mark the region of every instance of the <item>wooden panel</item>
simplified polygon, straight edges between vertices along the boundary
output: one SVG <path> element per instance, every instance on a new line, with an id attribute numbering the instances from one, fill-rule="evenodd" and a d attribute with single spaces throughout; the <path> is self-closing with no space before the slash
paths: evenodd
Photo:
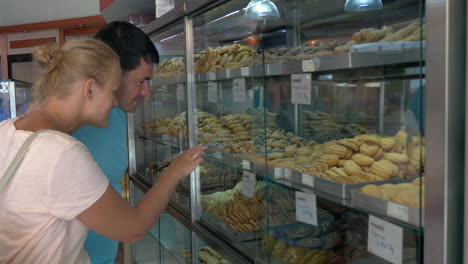
<path id="1" fill-rule="evenodd" d="M 61 29 L 59 31 L 59 45 L 62 46 L 65 42 L 65 38 L 64 31 L 65 30 Z"/>
<path id="2" fill-rule="evenodd" d="M 10 41 L 10 48 L 12 49 L 25 48 L 38 46 L 47 43 L 52 42 L 56 42 L 56 38 L 54 37 L 50 37 L 48 38 L 44 38 L 32 39 L 24 40 Z"/>
<path id="3" fill-rule="evenodd" d="M 100 0 L 100 11 L 104 10 L 107 7 L 115 1 L 113 0 Z"/>
<path id="4" fill-rule="evenodd" d="M 105 25 L 98 25 L 96 26 L 87 26 L 75 28 L 65 29 L 63 31 L 64 36 L 68 36 L 85 35 L 93 35 L 101 29 Z"/>
<path id="5" fill-rule="evenodd" d="M 7 43 L 7 38 L 6 34 L 0 34 L 0 46 L 1 66 L 2 66 L 1 69 L 2 69 L 0 78 L 7 79 L 8 77 L 8 70 Z"/>
<path id="6" fill-rule="evenodd" d="M 64 28 L 73 27 L 79 25 L 97 25 L 106 23 L 101 14 L 96 16 L 92 16 L 76 18 L 60 20 L 51 21 L 35 23 L 18 25 L 10 26 L 0 27 L 0 34 L 5 33 L 23 32 L 28 31 L 47 29 L 58 28 Z"/>

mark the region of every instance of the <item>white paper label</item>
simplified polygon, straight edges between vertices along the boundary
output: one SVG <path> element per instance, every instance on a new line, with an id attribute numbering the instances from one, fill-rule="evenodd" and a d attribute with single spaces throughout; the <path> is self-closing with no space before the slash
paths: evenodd
<path id="1" fill-rule="evenodd" d="M 251 169 L 250 162 L 251 161 L 246 160 L 242 160 L 242 165 L 243 169 L 251 170 L 249 169 Z"/>
<path id="2" fill-rule="evenodd" d="M 249 76 L 250 74 L 249 67 L 242 67 L 241 70 L 241 76 Z"/>
<path id="3" fill-rule="evenodd" d="M 307 174 L 302 174 L 302 184 L 312 187 L 314 187 L 314 179 L 316 179 L 312 176 Z"/>
<path id="4" fill-rule="evenodd" d="M 317 226 L 318 224 L 317 213 L 316 196 L 312 194 L 300 192 L 296 192 L 296 220 L 302 222 L 313 225 Z"/>
<path id="5" fill-rule="evenodd" d="M 311 59 L 312 60 L 303 60 L 302 63 L 302 71 L 305 72 L 312 72 L 316 71 L 316 63 L 315 61 Z"/>
<path id="6" fill-rule="evenodd" d="M 387 206 L 387 215 L 398 219 L 403 221 L 408 222 L 409 217 L 408 208 L 408 207 L 401 205 L 388 201 Z"/>
<path id="7" fill-rule="evenodd" d="M 185 98 L 184 97 L 184 91 L 185 85 L 183 84 L 177 84 L 177 101 L 179 102 L 183 102 Z"/>
<path id="8" fill-rule="evenodd" d="M 292 176 L 292 171 L 290 169 L 286 168 L 284 168 L 284 175 L 285 179 L 291 180 Z"/>
<path id="9" fill-rule="evenodd" d="M 277 179 L 283 177 L 283 175 L 284 169 L 282 168 L 274 168 L 274 178 Z"/>
<path id="10" fill-rule="evenodd" d="M 253 198 L 254 196 L 256 182 L 255 175 L 254 173 L 246 171 L 243 172 L 243 177 L 241 190 L 241 194 Z"/>
<path id="11" fill-rule="evenodd" d="M 222 160 L 222 153 L 218 151 L 215 151 L 215 158 L 221 160 Z"/>
<path id="12" fill-rule="evenodd" d="M 311 74 L 292 74 L 291 77 L 291 93 L 292 99 L 291 99 L 293 104 L 311 104 Z"/>
<path id="13" fill-rule="evenodd" d="M 164 142 L 170 143 L 171 141 L 171 139 L 172 137 L 168 135 L 165 134 L 163 135 L 162 136 L 163 143 Z"/>
<path id="14" fill-rule="evenodd" d="M 397 264 L 402 264 L 403 235 L 403 231 L 401 227 L 395 225 L 371 215 L 369 215 L 368 245 L 368 251 L 392 263 Z"/>
<path id="15" fill-rule="evenodd" d="M 233 93 L 233 101 L 236 102 L 245 102 L 246 98 L 245 93 L 245 79 L 234 79 L 233 82 L 233 89 L 232 87 Z"/>
<path id="16" fill-rule="evenodd" d="M 216 73 L 214 72 L 208 72 L 208 80 L 216 80 Z"/>
<path id="17" fill-rule="evenodd" d="M 208 101 L 212 103 L 217 103 L 218 99 L 217 88 L 217 83 L 215 82 L 208 82 Z"/>

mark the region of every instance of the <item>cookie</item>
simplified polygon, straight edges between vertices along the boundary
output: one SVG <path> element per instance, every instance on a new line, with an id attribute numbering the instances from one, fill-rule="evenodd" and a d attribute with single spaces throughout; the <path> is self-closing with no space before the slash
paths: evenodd
<path id="1" fill-rule="evenodd" d="M 353 139 L 340 139 L 339 141 L 338 139 L 338 144 L 339 144 L 348 148 L 354 151 L 354 152 L 358 152 L 359 150 L 359 146 L 355 143 Z"/>
<path id="2" fill-rule="evenodd" d="M 378 152 L 379 149 L 381 149 L 378 145 L 366 143 L 364 143 L 360 145 L 360 150 L 359 148 L 360 153 L 361 153 L 367 156 L 371 157 Z"/>
<path id="3" fill-rule="evenodd" d="M 354 161 L 352 160 L 347 160 L 344 164 L 343 168 L 347 174 L 352 175 L 356 174 L 362 171 L 361 167 Z"/>
<path id="4" fill-rule="evenodd" d="M 356 162 L 358 165 L 363 166 L 368 166 L 372 165 L 375 161 L 375 159 L 371 157 L 367 156 L 363 154 L 357 153 L 352 156 L 352 160 Z"/>
<path id="5" fill-rule="evenodd" d="M 405 154 L 395 153 L 391 152 L 393 153 L 386 153 L 384 154 L 384 158 L 396 164 L 406 163 L 409 162 L 409 159 L 407 155 Z"/>
<path id="6" fill-rule="evenodd" d="M 326 164 L 330 167 L 331 167 L 335 166 L 338 163 L 339 159 L 338 155 L 326 154 L 322 156 L 316 161 L 321 162 Z"/>
<path id="7" fill-rule="evenodd" d="M 383 179 L 389 179 L 394 177 L 397 176 L 399 170 L 398 166 L 387 160 L 384 159 L 373 163 L 371 167 L 371 172 Z"/>
<path id="8" fill-rule="evenodd" d="M 325 146 L 324 151 L 327 154 L 337 155 L 340 158 L 345 158 L 347 153 L 347 147 L 337 144 L 332 144 L 334 145 L 329 145 Z"/>

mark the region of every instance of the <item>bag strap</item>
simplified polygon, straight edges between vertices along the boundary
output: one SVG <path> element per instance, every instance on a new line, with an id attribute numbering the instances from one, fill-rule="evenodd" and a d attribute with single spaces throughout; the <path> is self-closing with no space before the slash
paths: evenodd
<path id="1" fill-rule="evenodd" d="M 21 162 L 25 155 L 32 141 L 40 134 L 44 132 L 48 131 L 48 129 L 43 129 L 35 132 L 29 136 L 20 148 L 18 152 L 3 175 L 0 179 L 0 191 L 1 191 L 13 174 Z"/>

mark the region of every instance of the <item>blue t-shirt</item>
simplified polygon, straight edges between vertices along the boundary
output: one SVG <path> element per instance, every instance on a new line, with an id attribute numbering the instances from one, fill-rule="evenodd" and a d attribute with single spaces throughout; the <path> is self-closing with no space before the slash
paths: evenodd
<path id="1" fill-rule="evenodd" d="M 119 194 L 122 192 L 120 182 L 128 166 L 127 133 L 127 126 L 125 114 L 120 108 L 114 107 L 110 114 L 107 128 L 98 128 L 87 126 L 81 128 L 72 135 L 87 147 L 101 169 L 108 178 L 110 183 Z M 113 264 L 117 254 L 118 246 L 118 242 L 102 236 L 90 230 L 84 246 L 90 258 L 92 264 Z"/>

